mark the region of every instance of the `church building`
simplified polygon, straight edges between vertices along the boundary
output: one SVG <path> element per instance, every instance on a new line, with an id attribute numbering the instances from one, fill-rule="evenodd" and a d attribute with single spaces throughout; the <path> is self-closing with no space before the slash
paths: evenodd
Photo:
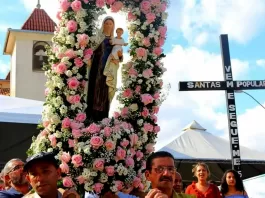
<path id="1" fill-rule="evenodd" d="M 37 100 L 44 101 L 44 94 L 46 78 L 42 69 L 43 64 L 47 62 L 46 48 L 44 47 L 47 45 L 51 45 L 51 40 L 53 36 L 55 28 L 55 23 L 49 16 L 44 9 L 41 9 L 39 2 L 37 6 L 33 11 L 27 20 L 26 20 L 21 29 L 14 29 L 10 28 L 8 29 L 3 51 L 4 54 L 11 56 L 10 65 L 10 71 L 7 76 L 5 80 L 0 80 L 1 95 L 8 95 L 16 97 Z"/>

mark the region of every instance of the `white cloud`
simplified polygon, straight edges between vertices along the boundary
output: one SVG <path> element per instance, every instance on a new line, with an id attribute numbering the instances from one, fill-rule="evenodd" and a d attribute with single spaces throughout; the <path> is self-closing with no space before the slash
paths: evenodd
<path id="1" fill-rule="evenodd" d="M 215 39 L 221 34 L 229 34 L 229 38 L 241 43 L 245 43 L 250 40 L 261 31 L 260 30 L 265 27 L 263 20 L 265 16 L 265 0 L 252 0 L 251 2 L 248 0 L 199 0 L 201 1 L 193 0 L 181 0 L 172 2 L 173 7 L 179 6 L 178 7 L 177 21 L 175 11 L 170 9 L 169 21 L 170 27 L 175 26 L 176 29 L 180 29 L 186 39 L 195 44 L 202 44 L 210 40 Z"/>
<path id="2" fill-rule="evenodd" d="M 41 8 L 45 10 L 54 21 L 57 22 L 56 15 L 56 14 L 59 9 L 59 5 L 58 1 L 52 0 L 44 0 L 46 1 L 41 1 Z M 111 13 L 110 10 L 107 10 L 107 14 L 101 16 L 101 17 L 97 20 L 102 21 L 104 17 L 108 16 L 112 16 L 114 18 L 116 27 L 120 27 L 124 29 L 126 32 L 127 28 L 126 19 L 126 14 L 121 12 L 117 13 Z M 21 0 L 25 7 L 29 12 L 32 12 L 35 7 L 36 9 L 36 2 L 31 0 Z M 101 26 L 101 23 L 100 24 Z"/>
<path id="3" fill-rule="evenodd" d="M 265 59 L 260 59 L 256 61 L 256 63 L 258 66 L 265 67 Z"/>
<path id="4" fill-rule="evenodd" d="M 1 79 L 5 78 L 10 69 L 10 65 L 5 63 L 4 62 L 0 60 L 0 79 Z"/>
<path id="5" fill-rule="evenodd" d="M 8 25 L 4 24 L 0 24 L 0 32 L 6 32 L 9 27 Z"/>
<path id="6" fill-rule="evenodd" d="M 220 130 L 216 129 L 215 125 L 217 114 L 224 120 L 226 118 L 214 112 L 214 108 L 218 108 L 225 104 L 225 100 L 224 91 L 178 92 L 178 81 L 223 80 L 222 61 L 220 54 L 216 54 L 201 50 L 195 47 L 184 48 L 178 45 L 176 45 L 171 52 L 167 54 L 167 57 L 163 60 L 168 71 L 164 74 L 164 84 L 171 83 L 171 88 L 167 100 L 162 104 L 160 113 L 159 114 L 159 120 L 162 130 L 159 136 L 158 143 L 158 147 L 174 137 L 180 133 L 181 129 L 193 120 L 196 120 L 208 129 L 215 129 L 217 132 L 222 133 L 223 128 L 219 127 Z M 243 78 L 246 74 L 249 68 L 249 63 L 247 62 L 236 59 L 232 59 L 232 66 L 234 74 L 234 78 Z"/>

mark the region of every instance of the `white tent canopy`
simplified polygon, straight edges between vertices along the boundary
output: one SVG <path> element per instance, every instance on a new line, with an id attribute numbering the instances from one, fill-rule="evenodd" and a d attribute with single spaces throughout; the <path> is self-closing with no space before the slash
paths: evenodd
<path id="1" fill-rule="evenodd" d="M 39 101 L 20 98 L 6 96 L 0 95 L 0 122 L 22 123 L 34 124 L 38 124 L 41 118 L 41 115 L 44 101 Z"/>
<path id="2" fill-rule="evenodd" d="M 219 137 L 215 136 L 209 132 L 199 124 L 195 121 L 194 121 L 182 130 L 184 131 L 172 141 L 168 144 L 158 150 L 161 151 L 168 151 L 174 156 L 176 164 L 177 169 L 182 175 L 183 181 L 188 183 L 194 180 L 191 170 L 192 170 L 192 165 L 198 162 L 203 162 L 207 163 L 210 168 L 211 174 L 211 179 L 219 183 L 223 175 L 224 171 L 232 168 L 231 160 L 231 156 L 230 145 L 229 141 Z M 265 153 L 253 150 L 244 146 L 240 146 L 241 159 L 242 179 L 245 179 L 257 176 L 265 173 Z"/>
<path id="3" fill-rule="evenodd" d="M 184 131 L 175 139 L 170 143 L 158 150 L 162 150 L 170 152 L 177 159 L 197 159 L 218 160 L 231 160 L 231 156 L 230 145 L 229 141 L 224 139 L 220 137 L 215 136 L 207 131 L 199 124 L 195 121 L 194 121 L 182 130 Z M 240 146 L 241 160 L 260 160 L 265 161 L 265 153 L 253 150 L 243 146 Z"/>

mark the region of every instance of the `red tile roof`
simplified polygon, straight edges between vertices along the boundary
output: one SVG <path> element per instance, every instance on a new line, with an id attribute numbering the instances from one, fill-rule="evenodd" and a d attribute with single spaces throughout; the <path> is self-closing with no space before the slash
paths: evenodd
<path id="1" fill-rule="evenodd" d="M 54 32 L 56 24 L 55 23 L 49 16 L 45 11 L 46 10 L 42 9 L 35 8 L 31 15 L 30 16 L 24 24 L 21 29 L 24 30 L 41 31 L 50 32 Z"/>

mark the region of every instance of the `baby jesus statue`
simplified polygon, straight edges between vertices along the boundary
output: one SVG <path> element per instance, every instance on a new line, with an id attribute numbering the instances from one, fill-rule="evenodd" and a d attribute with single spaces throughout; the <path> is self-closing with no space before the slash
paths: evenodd
<path id="1" fill-rule="evenodd" d="M 111 39 L 111 44 L 114 45 L 112 49 L 111 56 L 112 54 L 113 59 L 118 60 L 119 60 L 118 51 L 123 52 L 122 46 L 127 46 L 128 44 L 129 43 L 125 43 L 124 39 L 122 37 L 123 32 L 124 34 L 124 30 L 121 28 L 117 28 L 116 31 L 117 36 L 116 37 Z"/>

